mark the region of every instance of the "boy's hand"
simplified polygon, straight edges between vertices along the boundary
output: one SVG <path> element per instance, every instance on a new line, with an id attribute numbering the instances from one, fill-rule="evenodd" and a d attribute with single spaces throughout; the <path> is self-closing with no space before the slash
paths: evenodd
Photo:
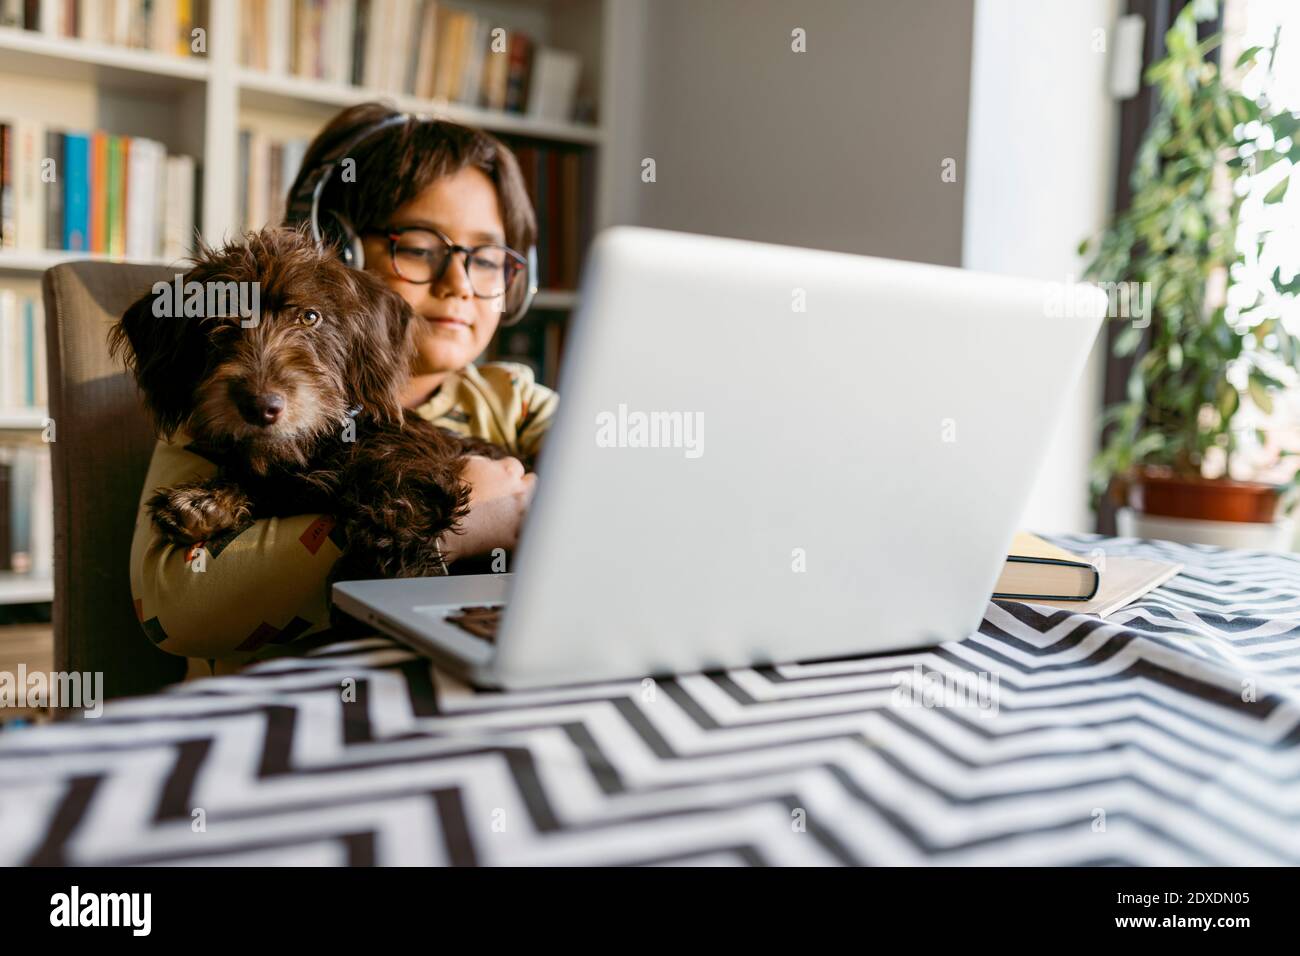
<path id="1" fill-rule="evenodd" d="M 535 474 L 525 474 L 523 464 L 514 457 L 496 460 L 480 456 L 469 456 L 460 475 L 470 486 L 470 510 L 462 522 L 460 534 L 449 533 L 443 536 L 441 543 L 444 559 L 449 563 L 458 559 L 489 553 L 497 548 L 510 550 L 516 547 L 523 518 L 534 491 Z"/>

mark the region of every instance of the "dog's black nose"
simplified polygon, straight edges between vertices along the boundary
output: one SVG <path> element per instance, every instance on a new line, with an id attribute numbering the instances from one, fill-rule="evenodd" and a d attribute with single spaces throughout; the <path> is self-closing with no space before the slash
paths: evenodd
<path id="1" fill-rule="evenodd" d="M 270 425 L 275 423 L 283 412 L 285 405 L 284 397 L 278 393 L 268 392 L 251 396 L 239 405 L 241 413 L 249 423 L 257 425 Z"/>

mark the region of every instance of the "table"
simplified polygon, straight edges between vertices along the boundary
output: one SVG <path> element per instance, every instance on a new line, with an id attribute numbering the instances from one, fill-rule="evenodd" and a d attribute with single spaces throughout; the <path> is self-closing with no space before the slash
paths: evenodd
<path id="1" fill-rule="evenodd" d="M 102 717 L 0 732 L 0 864 L 725 864 L 1300 864 L 1300 557 L 1059 534 L 1061 546 L 1182 562 L 1184 573 L 1108 620 L 1016 603 L 991 603 L 977 634 L 926 651 L 512 693 L 473 692 L 382 636 L 332 643 L 234 675 L 191 682 L 156 695 L 108 704 Z"/>

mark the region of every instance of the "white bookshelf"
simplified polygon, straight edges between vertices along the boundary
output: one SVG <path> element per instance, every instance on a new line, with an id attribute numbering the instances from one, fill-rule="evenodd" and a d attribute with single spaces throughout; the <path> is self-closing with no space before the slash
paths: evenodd
<path id="1" fill-rule="evenodd" d="M 557 310 L 574 308 L 578 300 L 577 292 L 566 290 L 539 290 L 533 300 L 532 307 L 539 309 L 550 309 Z"/>
<path id="2" fill-rule="evenodd" d="M 367 100 L 385 100 L 404 110 L 442 117 L 496 133 L 597 147 L 598 182 L 608 182 L 605 121 L 599 104 L 606 100 L 610 84 L 602 48 L 613 25 L 617 0 L 464 0 L 451 6 L 483 11 L 533 35 L 539 44 L 571 49 L 582 57 L 586 90 L 597 102 L 598 124 L 548 122 L 534 117 L 438 100 L 430 100 L 245 68 L 238 60 L 239 0 L 211 0 L 206 56 L 181 57 L 57 37 L 10 27 L 0 28 L 0 82 L 7 88 L 0 119 L 25 115 L 68 128 L 98 128 L 163 140 L 172 152 L 192 154 L 201 163 L 203 186 L 197 221 L 207 242 L 218 242 L 238 230 L 238 134 L 243 125 L 271 123 L 309 136 L 342 107 Z M 37 276 L 46 269 L 77 254 L 0 251 L 0 281 L 15 274 Z M 598 229 L 608 221 L 604 187 L 592 191 L 593 221 Z M 542 300 L 559 309 L 574 301 L 571 293 L 557 292 Z"/>
<path id="3" fill-rule="evenodd" d="M 147 50 L 124 48 L 47 35 L 14 27 L 0 27 L 0 72 L 52 78 L 62 81 L 85 82 L 122 89 L 150 90 L 160 77 L 173 82 L 204 83 L 209 79 L 209 64 L 205 58 L 170 56 Z"/>
<path id="4" fill-rule="evenodd" d="M 0 252 L 0 276 L 6 275 L 33 276 L 38 278 L 44 271 L 58 264 L 74 261 L 128 262 L 153 265 L 167 265 L 166 260 L 160 258 L 144 260 L 87 253 L 57 250 L 5 250 Z"/>
<path id="5" fill-rule="evenodd" d="M 249 125 L 309 138 L 343 107 L 368 100 L 386 100 L 402 110 L 440 117 L 500 134 L 589 147 L 596 151 L 596 187 L 589 186 L 593 225 L 597 230 L 610 223 L 611 156 L 607 147 L 612 84 L 610 73 L 612 38 L 631 23 L 619 0 L 456 0 L 448 6 L 481 12 L 512 29 L 526 32 L 540 45 L 572 50 L 582 59 L 584 75 L 580 90 L 595 101 L 598 123 L 550 122 L 534 117 L 443 101 L 428 100 L 245 68 L 239 61 L 240 0 L 210 0 L 206 56 L 182 57 L 70 39 L 9 27 L 0 28 L 0 120 L 28 118 L 66 129 L 100 129 L 163 141 L 169 152 L 191 155 L 200 163 L 202 188 L 195 220 L 205 241 L 216 244 L 239 231 L 239 131 Z M 123 261 L 71 251 L 0 249 L 0 286 L 39 296 L 41 273 L 56 264 L 78 259 Z M 50 600 L 53 591 L 47 576 L 0 572 L 0 604 Z M 38 440 L 47 414 L 44 409 L 0 410 L 0 443 Z M 534 301 L 537 309 L 570 310 L 578 304 L 576 292 L 542 288 Z"/>
<path id="6" fill-rule="evenodd" d="M 44 428 L 48 415 L 47 409 L 41 408 L 30 408 L 8 409 L 0 408 L 0 432 L 7 431 L 35 431 Z"/>
<path id="7" fill-rule="evenodd" d="M 422 100 L 415 97 L 374 91 L 354 86 L 329 83 L 241 68 L 236 73 L 241 106 L 263 110 L 293 112 L 305 107 L 327 106 L 335 110 L 363 100 L 386 100 L 403 110 L 418 113 L 430 113 L 452 121 L 493 131 L 556 141 L 595 145 L 601 142 L 603 135 L 599 126 L 589 124 L 548 122 L 524 115 L 488 110 L 443 100 Z"/>
<path id="8" fill-rule="evenodd" d="M 53 598 L 53 581 L 50 573 L 40 574 L 28 572 L 0 571 L 0 605 L 50 602 Z"/>

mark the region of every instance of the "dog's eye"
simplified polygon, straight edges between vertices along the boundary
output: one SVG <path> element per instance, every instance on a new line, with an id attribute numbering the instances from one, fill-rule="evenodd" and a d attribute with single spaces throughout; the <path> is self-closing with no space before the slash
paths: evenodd
<path id="1" fill-rule="evenodd" d="M 300 314 L 300 321 L 306 326 L 313 327 L 319 324 L 322 320 L 322 316 L 320 312 L 314 309 L 305 309 Z"/>

